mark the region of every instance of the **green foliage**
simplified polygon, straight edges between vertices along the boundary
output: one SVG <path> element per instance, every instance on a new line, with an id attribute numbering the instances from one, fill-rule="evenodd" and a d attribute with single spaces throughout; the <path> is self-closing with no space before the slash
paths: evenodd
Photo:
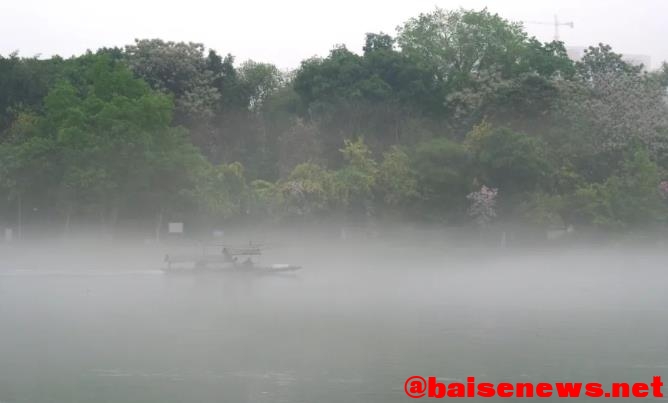
<path id="1" fill-rule="evenodd" d="M 282 212 L 288 216 L 311 216 L 323 214 L 329 212 L 336 204 L 338 200 L 338 192 L 336 180 L 334 173 L 330 172 L 315 164 L 307 162 L 297 165 L 286 180 L 279 183 L 278 187 L 283 205 Z"/>
<path id="2" fill-rule="evenodd" d="M 602 75 L 617 74 L 628 74 L 635 75 L 640 74 L 642 70 L 642 66 L 634 66 L 623 60 L 622 55 L 615 53 L 609 45 L 600 43 L 596 46 L 591 46 L 585 50 L 585 53 L 581 60 L 576 63 L 575 67 L 578 74 L 583 80 L 592 80 Z"/>
<path id="3" fill-rule="evenodd" d="M 562 214 L 565 208 L 565 203 L 563 199 L 560 195 L 552 195 L 542 192 L 538 192 L 532 194 L 528 199 L 520 204 L 518 214 L 525 222 L 543 228 L 551 228 L 549 227 L 563 228 L 565 224 Z"/>
<path id="4" fill-rule="evenodd" d="M 260 63 L 248 61 L 240 66 L 239 71 L 240 77 L 245 89 L 248 98 L 249 108 L 254 111 L 258 112 L 269 96 L 281 87 L 283 80 L 282 74 L 274 65 L 265 63 Z"/>
<path id="5" fill-rule="evenodd" d="M 250 183 L 250 205 L 249 209 L 252 216 L 260 218 L 275 217 L 280 216 L 280 209 L 284 202 L 278 184 L 263 180 L 255 180 Z"/>
<path id="6" fill-rule="evenodd" d="M 467 85 L 478 77 L 487 73 L 498 72 L 504 79 L 523 73 L 534 72 L 549 76 L 563 69 L 568 74 L 572 68 L 562 44 L 555 43 L 543 45 L 534 39 L 527 36 L 520 24 L 507 21 L 496 14 L 492 14 L 488 10 L 474 11 L 465 10 L 449 11 L 438 8 L 434 11 L 411 19 L 399 28 L 398 42 L 403 51 L 425 64 L 436 67 L 442 79 L 446 81 L 451 89 L 460 89 Z"/>
<path id="7" fill-rule="evenodd" d="M 60 82 L 45 98 L 45 124 L 49 129 L 48 135 L 55 137 L 60 152 L 63 169 L 63 184 L 70 194 L 71 201 L 82 198 L 103 205 L 124 195 L 138 194 L 151 173 L 153 152 L 167 142 L 168 126 L 171 119 L 171 102 L 167 97 L 151 93 L 148 86 L 142 81 L 133 78 L 128 70 L 118 65 L 114 66 L 103 56 L 85 72 L 89 84 L 85 93 L 81 94 L 68 82 Z"/>
<path id="8" fill-rule="evenodd" d="M 18 201 L 29 204 L 50 219 L 97 218 L 111 224 L 119 217 L 130 218 L 197 215 L 213 222 L 252 218 L 273 219 L 313 218 L 342 214 L 358 219 L 363 215 L 418 217 L 449 223 L 469 222 L 469 201 L 501 223 L 515 218 L 540 227 L 569 224 L 631 230 L 665 221 L 666 200 L 656 192 L 668 171 L 668 140 L 667 67 L 648 74 L 626 62 L 606 44 L 589 48 L 580 62 L 572 63 L 561 42 L 543 43 L 528 35 L 522 26 L 486 10 L 435 10 L 402 23 L 395 34 L 367 33 L 360 53 L 336 45 L 326 57 L 305 60 L 297 70 L 284 73 L 271 64 L 247 61 L 236 67 L 233 55 L 223 56 L 201 44 L 144 39 L 125 47 L 104 48 L 65 60 L 0 56 L 0 188 L 5 196 L 0 211 L 11 222 Z"/>
<path id="9" fill-rule="evenodd" d="M 4 143 L 0 145 L 0 186 L 10 200 L 14 200 L 19 197 L 30 196 L 39 199 L 45 196 L 53 196 L 53 184 L 58 178 L 58 160 L 53 158 L 56 150 L 56 144 L 52 139 L 34 136 L 11 143 Z"/>
<path id="10" fill-rule="evenodd" d="M 278 154 L 277 163 L 279 172 L 282 177 L 288 176 L 294 167 L 301 163 L 314 160 L 314 156 L 321 156 L 321 145 L 318 136 L 318 129 L 312 124 L 308 124 L 302 119 L 295 119 L 284 131 L 279 137 L 276 152 Z"/>
<path id="11" fill-rule="evenodd" d="M 69 214 L 79 211 L 84 214 L 116 215 L 123 206 L 133 205 L 139 209 L 155 210 L 159 207 L 150 205 L 159 200 L 175 203 L 175 195 L 182 189 L 178 187 L 192 185 L 192 173 L 204 162 L 180 131 L 170 128 L 172 104 L 168 97 L 152 92 L 146 83 L 133 77 L 130 71 L 109 59 L 106 55 L 94 56 L 89 55 L 79 77 L 86 85 L 79 89 L 68 81 L 59 81 L 44 98 L 44 116 L 40 118 L 25 116 L 16 121 L 12 130 L 12 143 L 5 143 L 4 147 L 13 152 L 5 154 L 1 164 L 8 167 L 6 184 L 15 183 L 15 192 L 31 194 L 36 200 L 47 194 Z M 28 189 L 18 184 L 25 182 L 35 187 Z"/>
<path id="12" fill-rule="evenodd" d="M 382 197 L 383 202 L 388 206 L 393 207 L 402 207 L 407 205 L 419 197 L 417 176 L 411 165 L 411 161 L 409 155 L 396 146 L 384 153 L 382 161 L 377 172 L 377 180 L 376 178 L 377 191 Z"/>
<path id="13" fill-rule="evenodd" d="M 594 183 L 578 188 L 574 194 L 570 197 L 570 220 L 578 224 L 591 225 L 608 229 L 620 227 L 623 224 L 616 220 L 610 203 L 613 196 L 604 185 Z"/>
<path id="14" fill-rule="evenodd" d="M 473 131 L 467 139 L 467 145 L 476 158 L 479 175 L 483 182 L 499 189 L 502 194 L 507 196 L 523 192 L 532 191 L 544 182 L 550 171 L 543 153 L 543 149 L 539 141 L 525 134 L 514 132 L 506 128 L 499 128 L 483 127 Z"/>
<path id="15" fill-rule="evenodd" d="M 603 184 L 589 184 L 578 189 L 572 197 L 571 204 L 573 220 L 582 223 L 610 229 L 635 228 L 651 225 L 665 221 L 667 212 L 665 203 L 658 190 L 660 179 L 657 166 L 649 158 L 646 152 L 638 150 L 627 157 L 619 173 L 610 177 Z"/>
<path id="16" fill-rule="evenodd" d="M 471 130 L 472 126 L 486 117 L 498 125 L 508 126 L 516 130 L 527 130 L 541 125 L 546 118 L 556 93 L 553 81 L 559 78 L 572 78 L 575 69 L 561 42 L 542 43 L 528 36 L 520 24 L 508 21 L 484 9 L 479 11 L 463 10 L 448 11 L 437 8 L 432 12 L 419 15 L 398 28 L 398 41 L 402 54 L 423 68 L 434 72 L 430 86 L 438 89 L 439 96 L 432 101 L 434 105 L 440 105 L 440 109 L 430 108 L 436 110 L 453 135 L 459 137 Z"/>
<path id="17" fill-rule="evenodd" d="M 473 161 L 471 153 L 461 144 L 442 138 L 438 138 L 430 141 L 419 143 L 412 152 L 412 165 L 417 173 L 418 187 L 423 200 L 422 208 L 425 213 L 435 212 L 436 214 L 463 218 L 467 207 L 466 196 L 471 190 L 473 177 L 471 171 Z"/>
<path id="18" fill-rule="evenodd" d="M 382 32 L 378 34 L 374 33 L 367 33 L 366 35 L 365 44 L 363 48 L 365 55 L 367 55 L 373 52 L 382 51 L 393 51 L 395 43 L 395 39 L 391 36 Z"/>
<path id="19" fill-rule="evenodd" d="M 242 165 L 238 163 L 224 164 L 216 166 L 209 166 L 207 170 L 201 175 L 195 194 L 196 200 L 202 210 L 208 215 L 219 221 L 245 215 L 247 212 L 249 193 L 246 182 Z"/>
<path id="20" fill-rule="evenodd" d="M 43 99 L 52 84 L 60 77 L 63 62 L 61 58 L 55 57 L 45 60 L 41 60 L 37 58 L 20 58 L 17 53 L 13 53 L 6 57 L 0 56 L 0 133 L 11 125 L 13 120 L 22 112 L 37 112 L 41 110 Z"/>
<path id="21" fill-rule="evenodd" d="M 311 59 L 303 62 L 293 81 L 293 87 L 300 100 L 300 112 L 316 123 L 321 134 L 324 157 L 328 161 L 338 165 L 341 161 L 338 150 L 346 135 L 357 136 L 364 134 L 369 145 L 383 149 L 410 135 L 401 124 L 406 117 L 423 114 L 433 116 L 443 110 L 443 100 L 440 87 L 434 83 L 434 70 L 424 67 L 391 47 L 392 39 L 384 34 L 367 34 L 367 50 L 362 57 L 343 47 L 334 48 L 326 59 Z"/>
<path id="22" fill-rule="evenodd" d="M 509 71 L 518 57 L 525 35 L 519 25 L 510 23 L 500 17 L 485 10 L 479 11 L 447 11 L 438 8 L 433 12 L 412 18 L 399 29 L 398 41 L 403 51 L 414 56 L 424 63 L 435 66 L 443 79 L 452 84 L 461 83 L 469 79 L 474 75 L 491 68 Z"/>
<path id="23" fill-rule="evenodd" d="M 355 141 L 346 140 L 344 148 L 340 150 L 344 157 L 346 163 L 343 168 L 338 171 L 336 176 L 338 181 L 338 189 L 340 200 L 345 207 L 355 212 L 372 213 L 372 205 L 374 197 L 374 188 L 376 184 L 377 170 L 377 165 L 371 156 L 371 152 L 361 138 Z"/>
<path id="24" fill-rule="evenodd" d="M 571 79 L 576 72 L 575 65 L 568 56 L 566 49 L 563 42 L 554 41 L 547 43 L 542 43 L 534 38 L 529 38 L 525 43 L 522 56 L 519 62 L 520 66 L 517 70 L 523 73 L 535 73 L 542 77 L 551 77 L 558 75 L 566 79 Z"/>

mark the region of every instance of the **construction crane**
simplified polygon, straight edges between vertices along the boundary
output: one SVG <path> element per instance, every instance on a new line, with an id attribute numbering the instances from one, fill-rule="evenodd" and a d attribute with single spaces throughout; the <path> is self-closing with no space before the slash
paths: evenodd
<path id="1" fill-rule="evenodd" d="M 554 22 L 532 21 L 524 21 L 527 23 L 545 25 L 553 25 L 555 34 L 554 33 L 554 38 L 555 42 L 560 40 L 559 31 L 559 27 L 562 26 L 569 26 L 570 28 L 574 28 L 574 24 L 571 20 L 571 22 L 560 22 L 557 15 L 555 13 L 554 18 Z"/>

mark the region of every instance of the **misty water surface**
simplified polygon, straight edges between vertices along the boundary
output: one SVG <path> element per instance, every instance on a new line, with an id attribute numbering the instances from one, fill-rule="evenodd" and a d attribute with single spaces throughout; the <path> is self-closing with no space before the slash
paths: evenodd
<path id="1" fill-rule="evenodd" d="M 445 381 L 475 376 L 478 382 L 555 382 L 559 381 L 650 382 L 653 375 L 668 375 L 668 339 L 665 255 L 657 250 L 571 249 L 565 251 L 453 250 L 437 245 L 419 247 L 403 242 L 373 241 L 362 247 L 359 241 L 286 241 L 267 252 L 266 260 L 301 264 L 306 268 L 294 276 L 252 277 L 165 275 L 160 271 L 163 250 L 155 246 L 47 245 L 4 246 L 0 280 L 0 401 L 4 403 L 205 402 L 333 402 L 404 402 L 403 384 L 408 375 L 436 376 Z"/>

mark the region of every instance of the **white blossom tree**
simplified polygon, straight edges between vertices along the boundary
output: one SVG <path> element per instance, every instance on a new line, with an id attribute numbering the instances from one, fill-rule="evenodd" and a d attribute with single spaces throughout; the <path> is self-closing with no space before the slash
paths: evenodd
<path id="1" fill-rule="evenodd" d="M 476 223 L 482 227 L 487 226 L 496 216 L 496 212 L 495 208 L 496 204 L 496 197 L 498 193 L 498 189 L 494 188 L 488 188 L 487 186 L 483 185 L 479 191 L 473 192 L 466 196 L 471 203 L 469 210 L 469 215 L 473 218 Z"/>
<path id="2" fill-rule="evenodd" d="M 661 181 L 659 185 L 659 190 L 661 194 L 664 199 L 668 199 L 668 181 Z"/>

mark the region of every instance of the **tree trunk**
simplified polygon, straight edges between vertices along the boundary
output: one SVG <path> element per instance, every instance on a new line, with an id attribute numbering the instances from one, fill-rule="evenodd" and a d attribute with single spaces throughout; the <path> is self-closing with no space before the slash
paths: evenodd
<path id="1" fill-rule="evenodd" d="M 160 209 L 158 214 L 156 228 L 155 232 L 156 238 L 156 243 L 160 243 L 160 237 L 163 219 L 163 209 Z"/>
<path id="2" fill-rule="evenodd" d="M 72 210 L 72 206 L 68 205 L 66 213 L 65 226 L 64 230 L 64 234 L 66 238 L 69 236 L 71 220 Z"/>
<path id="3" fill-rule="evenodd" d="M 114 204 L 111 209 L 109 217 L 108 226 L 110 233 L 110 235 L 113 239 L 116 228 L 118 220 L 119 212 L 119 208 L 117 203 L 114 203 Z"/>
<path id="4" fill-rule="evenodd" d="M 23 217 L 22 216 L 22 197 L 20 193 L 19 193 L 17 201 L 18 202 L 17 221 L 17 239 L 22 240 L 23 229 L 22 226 Z"/>

